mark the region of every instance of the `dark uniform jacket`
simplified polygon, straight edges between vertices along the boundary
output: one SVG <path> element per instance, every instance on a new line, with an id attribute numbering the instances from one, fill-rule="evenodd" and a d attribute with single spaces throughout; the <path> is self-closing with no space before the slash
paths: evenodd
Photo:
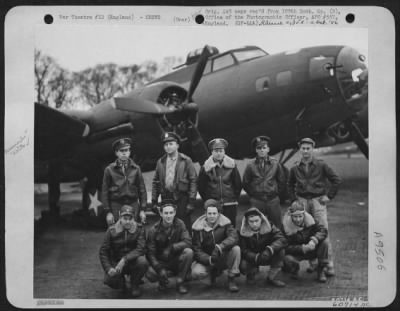
<path id="1" fill-rule="evenodd" d="M 202 215 L 195 221 L 192 227 L 193 237 L 193 241 L 194 259 L 198 262 L 204 265 L 210 265 L 210 257 L 217 244 L 222 252 L 226 252 L 232 249 L 236 245 L 238 245 L 238 236 L 236 231 L 228 218 L 221 213 L 216 223 L 213 227 L 209 226 L 206 220 L 206 215 Z"/>
<path id="2" fill-rule="evenodd" d="M 160 272 L 162 268 L 160 261 L 167 262 L 173 258 L 166 258 L 164 250 L 169 249 L 170 256 L 177 256 L 186 248 L 192 248 L 192 241 L 188 231 L 183 221 L 175 217 L 171 229 L 168 233 L 166 228 L 162 224 L 162 219 L 155 224 L 149 231 L 147 243 L 148 253 L 148 260 L 156 272 Z"/>
<path id="3" fill-rule="evenodd" d="M 173 191 L 175 201 L 183 195 L 189 195 L 189 199 L 193 201 L 196 199 L 197 189 L 197 174 L 192 161 L 189 157 L 182 153 L 178 153 L 177 161 L 175 169 L 175 176 L 173 184 L 174 191 Z M 167 155 L 166 154 L 158 160 L 156 167 L 155 173 L 152 184 L 152 202 L 156 203 L 160 194 L 163 200 L 165 198 L 165 194 L 166 188 L 165 189 L 166 166 Z"/>
<path id="4" fill-rule="evenodd" d="M 290 170 L 288 182 L 288 191 L 289 197 L 292 201 L 296 199 L 296 196 L 307 198 L 311 198 L 326 195 L 331 199 L 336 195 L 339 185 L 341 181 L 339 176 L 322 160 L 313 158 L 309 166 L 308 172 L 305 171 L 305 164 L 303 161 L 297 162 L 295 164 Z M 327 179 L 331 184 L 328 190 Z"/>
<path id="5" fill-rule="evenodd" d="M 121 221 L 117 221 L 114 225 L 110 226 L 107 230 L 103 243 L 100 248 L 99 253 L 100 261 L 105 272 L 112 268 L 120 261 L 123 256 L 127 262 L 134 261 L 139 257 L 145 255 L 145 241 L 144 230 L 142 226 L 133 221 L 131 229 L 127 230 L 123 228 Z"/>
<path id="6" fill-rule="evenodd" d="M 269 157 L 266 160 L 258 158 L 251 160 L 247 165 L 243 177 L 243 187 L 249 196 L 264 201 L 271 199 L 283 194 L 285 186 L 285 176 L 282 167 L 276 159 Z M 262 169 L 261 163 L 264 160 L 264 166 Z"/>
<path id="7" fill-rule="evenodd" d="M 258 212 L 261 218 L 261 229 L 257 232 L 252 231 L 245 217 L 243 217 L 240 232 L 240 245 L 242 256 L 242 258 L 250 262 L 254 262 L 257 254 L 262 255 L 263 252 L 269 252 L 273 255 L 275 253 L 279 251 L 287 246 L 287 241 L 283 233 L 276 227 L 268 221 L 268 220 L 257 208 L 253 207 L 248 210 L 253 210 Z"/>
<path id="8" fill-rule="evenodd" d="M 106 167 L 104 173 L 102 189 L 102 198 L 103 208 L 106 212 L 110 212 L 110 202 L 115 201 L 121 204 L 127 204 L 139 200 L 141 210 L 145 210 L 147 202 L 147 194 L 143 178 L 140 167 L 131 159 L 128 159 L 128 166 L 124 174 L 121 166 L 118 160 Z"/>
<path id="9" fill-rule="evenodd" d="M 199 192 L 203 200 L 214 199 L 224 204 L 225 203 L 237 202 L 242 188 L 241 178 L 239 172 L 233 159 L 225 155 L 221 166 L 213 161 L 212 157 L 206 160 L 206 161 L 200 170 L 199 175 L 198 184 Z"/>
<path id="10" fill-rule="evenodd" d="M 317 245 L 327 237 L 328 233 L 327 229 L 323 226 L 315 223 L 314 219 L 309 213 L 305 212 L 304 225 L 300 227 L 293 223 L 290 215 L 286 214 L 283 219 L 283 224 L 284 232 L 287 238 L 289 244 L 286 249 L 286 254 L 299 255 L 303 255 L 302 244 L 308 244 L 310 240 L 314 240 Z"/>

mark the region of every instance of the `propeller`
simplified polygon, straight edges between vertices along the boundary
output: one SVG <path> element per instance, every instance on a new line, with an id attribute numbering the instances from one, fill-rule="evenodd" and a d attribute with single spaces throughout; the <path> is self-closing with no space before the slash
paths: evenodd
<path id="1" fill-rule="evenodd" d="M 193 159 L 193 161 L 198 162 L 201 164 L 203 164 L 205 160 L 209 157 L 209 152 L 207 147 L 197 127 L 190 121 L 190 127 L 189 125 L 188 129 L 190 132 L 191 151 Z"/>
<path id="2" fill-rule="evenodd" d="M 194 158 L 201 164 L 208 158 L 209 152 L 205 143 L 192 117 L 198 112 L 198 105 L 193 100 L 193 95 L 198 86 L 201 79 L 209 57 L 211 54 L 207 44 L 203 49 L 193 73 L 186 97 L 183 100 L 180 105 L 169 105 L 167 100 L 164 105 L 139 97 L 118 97 L 114 98 L 114 107 L 118 109 L 127 111 L 151 114 L 161 116 L 168 122 L 168 117 L 171 120 L 181 120 L 187 124 L 187 135 L 191 144 L 191 152 Z"/>
<path id="3" fill-rule="evenodd" d="M 191 80 L 190 86 L 188 91 L 187 102 L 193 102 L 192 96 L 198 85 L 200 81 L 202 76 L 208 59 L 211 54 L 210 54 L 208 45 L 206 45 L 203 49 Z"/>
<path id="4" fill-rule="evenodd" d="M 368 159 L 369 153 L 369 147 L 365 140 L 364 136 L 358 126 L 353 120 L 350 119 L 345 122 L 346 127 L 347 127 L 352 138 L 352 139 L 367 159 Z"/>
<path id="5" fill-rule="evenodd" d="M 198 109 L 197 104 L 193 102 L 193 95 L 200 81 L 202 76 L 210 54 L 207 44 L 203 49 L 192 77 L 186 101 L 182 104 L 182 109 L 189 112 L 193 112 L 197 113 Z M 194 123 L 189 120 L 190 125 L 188 128 L 191 133 L 191 144 L 192 154 L 195 158 L 194 160 L 199 162 L 202 165 L 209 155 L 209 151 L 197 127 Z"/>
<path id="6" fill-rule="evenodd" d="M 148 114 L 161 115 L 170 114 L 178 111 L 179 112 L 185 111 L 192 112 L 197 112 L 198 108 L 197 104 L 193 102 L 193 98 L 192 97 L 200 81 L 207 63 L 208 58 L 211 54 L 210 55 L 209 47 L 206 45 L 203 49 L 198 61 L 191 80 L 187 95 L 183 102 L 179 107 L 167 106 L 142 98 L 138 96 L 132 97 L 118 97 L 114 98 L 114 105 L 117 109 L 131 112 L 148 113 Z"/>

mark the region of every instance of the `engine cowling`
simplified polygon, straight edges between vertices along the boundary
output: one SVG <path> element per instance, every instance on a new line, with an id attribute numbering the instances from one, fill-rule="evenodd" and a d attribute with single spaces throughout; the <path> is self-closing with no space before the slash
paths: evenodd
<path id="1" fill-rule="evenodd" d="M 336 141 L 338 143 L 346 141 L 350 136 L 350 132 L 348 128 L 344 123 L 340 122 L 335 124 L 330 127 L 329 128 L 327 132 L 329 136 L 333 137 Z"/>

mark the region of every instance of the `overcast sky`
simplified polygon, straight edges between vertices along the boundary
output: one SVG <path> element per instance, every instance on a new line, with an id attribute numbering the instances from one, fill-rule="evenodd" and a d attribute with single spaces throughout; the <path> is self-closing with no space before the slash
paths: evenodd
<path id="1" fill-rule="evenodd" d="M 36 48 L 55 58 L 58 63 L 65 68 L 74 71 L 78 71 L 97 64 L 110 62 L 122 65 L 140 64 L 147 60 L 162 61 L 165 56 L 180 56 L 185 59 L 189 51 L 202 47 L 206 44 L 217 47 L 220 52 L 233 48 L 249 45 L 256 45 L 262 48 L 270 54 L 303 47 L 319 45 L 348 45 L 357 49 L 368 57 L 368 33 L 366 29 L 354 28 L 325 28 L 321 27 L 293 28 L 284 28 L 272 26 L 260 27 L 223 27 L 191 26 L 185 27 L 179 26 L 160 27 L 156 26 L 84 25 L 45 25 L 36 27 L 35 36 Z"/>

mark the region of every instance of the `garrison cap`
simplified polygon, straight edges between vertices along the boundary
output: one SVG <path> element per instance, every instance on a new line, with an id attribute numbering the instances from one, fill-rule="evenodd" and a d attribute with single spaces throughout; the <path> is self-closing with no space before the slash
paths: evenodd
<path id="1" fill-rule="evenodd" d="M 314 148 L 315 144 L 315 141 L 313 139 L 309 138 L 305 137 L 307 138 L 303 138 L 298 142 L 298 146 L 299 146 L 304 143 L 311 144 Z"/>
<path id="2" fill-rule="evenodd" d="M 121 207 L 120 214 L 121 217 L 125 215 L 129 215 L 133 217 L 134 215 L 133 207 L 129 205 L 124 205 Z"/>
<path id="3" fill-rule="evenodd" d="M 266 136 L 257 136 L 252 140 L 252 144 L 253 148 L 261 147 L 262 146 L 269 143 L 271 141 L 270 137 Z"/>
<path id="4" fill-rule="evenodd" d="M 217 149 L 220 148 L 226 149 L 228 147 L 228 143 L 225 139 L 221 138 L 214 138 L 216 139 L 212 139 L 208 144 L 208 148 L 211 150 Z"/>
<path id="5" fill-rule="evenodd" d="M 131 139 L 129 138 L 120 138 L 112 143 L 113 150 L 116 151 L 117 151 L 122 148 L 128 146 L 130 147 L 131 145 Z"/>
<path id="6" fill-rule="evenodd" d="M 204 208 L 207 212 L 208 207 L 216 207 L 220 213 L 222 211 L 221 204 L 217 201 L 214 199 L 207 199 L 209 200 L 205 201 L 204 206 Z"/>
<path id="7" fill-rule="evenodd" d="M 161 139 L 164 144 L 167 142 L 172 141 L 176 141 L 179 145 L 180 141 L 180 138 L 176 133 L 172 132 L 166 132 L 162 135 Z"/>
<path id="8" fill-rule="evenodd" d="M 290 206 L 288 210 L 290 216 L 291 215 L 295 215 L 304 214 L 305 212 L 305 208 L 303 203 L 299 201 L 294 201 L 291 206 Z"/>

